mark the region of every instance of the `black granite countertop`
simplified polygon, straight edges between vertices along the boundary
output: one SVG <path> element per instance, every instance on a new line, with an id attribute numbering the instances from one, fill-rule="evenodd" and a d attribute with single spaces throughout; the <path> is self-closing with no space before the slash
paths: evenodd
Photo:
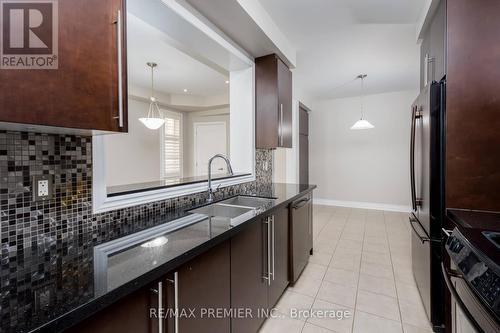
<path id="1" fill-rule="evenodd" d="M 456 226 L 465 237 L 474 247 L 496 263 L 500 263 L 500 248 L 486 235 L 493 233 L 500 234 L 500 212 L 477 211 L 473 210 L 451 209 L 447 209 L 447 218 Z"/>
<path id="2" fill-rule="evenodd" d="M 98 283 L 90 284 L 85 297 L 78 298 L 70 308 L 65 304 L 52 304 L 51 308 L 56 309 L 50 320 L 32 328 L 30 332 L 59 332 L 71 327 L 135 291 L 157 280 L 174 269 L 220 243 L 228 239 L 274 209 L 287 205 L 301 196 L 312 191 L 317 186 L 304 184 L 272 184 L 256 192 L 238 194 L 269 198 L 273 199 L 265 207 L 235 226 L 227 219 L 200 218 L 199 215 L 187 212 L 195 207 L 185 207 L 166 216 L 162 222 L 155 225 L 151 230 L 156 230 L 159 226 L 177 223 L 181 219 L 192 219 L 191 223 L 186 226 L 173 231 L 152 236 L 151 239 L 168 237 L 168 243 L 158 248 L 133 247 L 124 249 L 108 260 L 107 281 L 104 287 Z M 95 270 L 90 273 L 97 282 L 99 273 L 103 273 Z M 123 271 L 131 275 L 123 277 Z"/>

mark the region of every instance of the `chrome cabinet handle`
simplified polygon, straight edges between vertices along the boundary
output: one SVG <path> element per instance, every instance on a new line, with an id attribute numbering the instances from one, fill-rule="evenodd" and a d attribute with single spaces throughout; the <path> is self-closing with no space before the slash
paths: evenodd
<path id="1" fill-rule="evenodd" d="M 280 111 L 279 128 L 279 132 L 280 146 L 283 146 L 283 105 L 284 104 L 280 103 Z"/>
<path id="2" fill-rule="evenodd" d="M 124 125 L 123 116 L 123 78 L 122 67 L 123 63 L 122 46 L 123 43 L 122 38 L 122 23 L 121 10 L 118 10 L 116 20 L 115 22 L 116 26 L 116 34 L 117 56 L 117 67 L 118 89 L 118 117 L 115 117 L 115 119 L 118 119 L 119 126 L 121 129 Z"/>
<path id="3" fill-rule="evenodd" d="M 272 279 L 274 282 L 275 278 L 275 217 L 274 215 L 270 217 L 271 221 L 272 235 Z"/>
<path id="4" fill-rule="evenodd" d="M 267 271 L 265 271 L 262 278 L 268 282 L 268 285 L 270 280 L 269 273 L 269 251 L 266 252 L 267 260 Z M 263 221 L 264 224 L 266 224 L 267 230 L 268 233 L 269 231 L 269 223 L 268 218 L 265 218 Z M 267 234 L 267 241 L 269 245 L 269 237 Z"/>
<path id="5" fill-rule="evenodd" d="M 312 229 L 313 219 L 312 215 L 313 215 L 311 211 L 309 213 L 309 226 L 308 224 L 309 232 L 310 237 L 312 234 Z M 312 208 L 310 205 L 309 209 L 312 210 Z"/>
<path id="6" fill-rule="evenodd" d="M 153 290 L 158 296 L 158 311 L 160 312 L 163 307 L 163 284 L 162 282 L 158 282 L 158 288 L 157 290 Z M 158 317 L 158 329 L 159 333 L 163 333 L 163 320 L 161 316 L 159 314 Z"/>
<path id="7" fill-rule="evenodd" d="M 179 332 L 179 283 L 178 274 L 177 270 L 174 274 L 174 308 L 175 312 L 174 325 L 174 332 L 177 333 Z"/>
<path id="8" fill-rule="evenodd" d="M 271 237 L 270 233 L 271 223 L 269 217 L 267 217 L 264 221 L 264 222 L 267 226 L 267 272 L 264 277 L 265 281 L 266 279 L 269 286 L 271 283 L 271 251 Z"/>
<path id="9" fill-rule="evenodd" d="M 178 314 L 179 316 L 179 289 L 178 285 L 179 281 L 178 277 L 178 273 L 177 270 L 174 274 L 174 278 L 173 280 L 169 279 L 166 280 L 174 285 L 174 311 L 175 315 L 174 320 L 174 333 L 178 333 L 179 321 Z"/>
<path id="10" fill-rule="evenodd" d="M 435 80 L 435 62 L 436 58 L 431 56 L 428 56 L 427 61 L 428 65 L 427 66 L 427 71 L 431 70 L 431 74 L 430 76 L 427 72 L 427 80 L 426 84 Z"/>
<path id="11" fill-rule="evenodd" d="M 308 197 L 305 198 L 301 199 L 300 200 L 293 203 L 292 206 L 293 209 L 297 209 L 300 208 L 305 205 L 312 200 Z"/>

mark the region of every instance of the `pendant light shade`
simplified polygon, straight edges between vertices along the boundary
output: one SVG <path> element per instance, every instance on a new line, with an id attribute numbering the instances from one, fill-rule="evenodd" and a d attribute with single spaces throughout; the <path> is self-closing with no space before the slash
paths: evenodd
<path id="1" fill-rule="evenodd" d="M 364 118 L 363 102 L 364 94 L 364 79 L 368 76 L 365 74 L 361 74 L 356 77 L 361 80 L 361 115 L 360 120 L 356 121 L 354 125 L 349 128 L 352 130 L 356 130 L 373 129 L 374 127 L 370 122 L 365 119 Z"/>
<path id="2" fill-rule="evenodd" d="M 149 109 L 146 117 L 138 118 L 148 129 L 155 130 L 159 129 L 160 127 L 164 125 L 165 121 L 163 117 L 162 113 L 158 105 L 157 100 L 154 96 L 154 79 L 153 81 L 154 68 L 158 65 L 153 62 L 148 62 L 147 64 L 151 69 L 151 93 Z"/>
<path id="3" fill-rule="evenodd" d="M 149 129 L 154 130 L 160 129 L 159 128 L 164 125 L 165 121 L 164 119 L 159 118 L 155 118 L 142 117 L 138 119 Z"/>
<path id="4" fill-rule="evenodd" d="M 371 123 L 364 119 L 361 119 L 357 121 L 356 122 L 353 126 L 350 127 L 351 130 L 355 130 L 370 129 L 374 128 L 374 127 Z"/>

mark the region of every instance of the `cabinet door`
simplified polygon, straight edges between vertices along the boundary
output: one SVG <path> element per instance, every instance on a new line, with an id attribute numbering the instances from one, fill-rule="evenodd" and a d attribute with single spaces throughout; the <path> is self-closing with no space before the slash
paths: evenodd
<path id="1" fill-rule="evenodd" d="M 126 333 L 153 333 L 158 332 L 158 318 L 150 318 L 150 308 L 154 309 L 158 309 L 157 294 L 154 294 L 152 290 L 156 288 L 156 285 L 151 287 L 146 287 L 135 292 L 100 312 L 90 317 L 74 327 L 70 328 L 68 331 L 74 333 L 85 333 L 89 332 L 98 333 L 113 333 L 117 332 Z"/>
<path id="2" fill-rule="evenodd" d="M 430 56 L 434 58 L 434 62 L 430 69 L 430 80 L 440 81 L 446 73 L 446 1 L 441 1 L 436 12 L 430 27 Z"/>
<path id="3" fill-rule="evenodd" d="M 500 11 L 500 1 L 481 1 L 456 0 L 447 2 L 447 48 L 446 121 L 446 206 L 451 207 L 458 207 L 466 209 L 500 211 L 500 176 L 498 167 L 500 163 L 500 154 L 496 153 L 500 144 L 499 128 L 500 120 L 500 100 L 499 96 L 500 76 L 499 56 L 500 34 L 500 21 L 497 16 Z"/>
<path id="4" fill-rule="evenodd" d="M 176 309 L 176 303 L 179 311 L 177 323 L 175 318 L 167 318 L 167 332 L 200 333 L 209 333 L 213 332 L 230 333 L 230 317 L 217 317 L 207 311 L 214 309 L 230 309 L 230 249 L 229 240 L 219 245 L 182 266 L 167 279 L 171 282 L 166 296 L 169 309 Z M 177 331 L 174 326 L 178 324 Z"/>
<path id="5" fill-rule="evenodd" d="M 292 74 L 288 67 L 274 54 L 266 56 L 262 57 L 256 59 L 256 147 L 265 149 L 281 147 L 292 148 Z"/>
<path id="6" fill-rule="evenodd" d="M 277 302 L 288 285 L 289 283 L 289 255 L 289 236 L 288 213 L 288 208 L 283 208 L 276 211 L 271 221 L 272 225 L 271 232 L 274 236 L 272 238 L 272 248 L 271 252 L 272 256 L 272 268 L 273 276 L 269 288 L 268 299 L 269 307 L 273 307 Z"/>
<path id="7" fill-rule="evenodd" d="M 299 134 L 308 135 L 309 135 L 309 113 L 304 107 L 300 106 L 299 109 Z"/>
<path id="8" fill-rule="evenodd" d="M 57 38 L 58 50 L 58 69 L 0 69 L 0 122 L 5 122 L 107 131 L 126 131 L 127 126 L 125 109 L 126 103 L 126 77 L 125 44 L 124 39 L 126 14 L 122 0 L 66 0 L 53 3 L 58 6 L 58 34 Z M 123 127 L 119 127 L 119 90 L 122 86 L 123 120 Z M 117 15 L 120 10 L 121 31 L 118 31 Z M 122 68 L 118 68 L 118 56 L 122 56 Z M 121 37 L 122 49 L 118 50 L 118 37 Z M 118 79 L 119 72 L 122 78 L 120 86 Z"/>
<path id="9" fill-rule="evenodd" d="M 288 67 L 279 59 L 277 60 L 278 80 L 278 102 L 279 122 L 280 120 L 279 129 L 280 134 L 279 147 L 292 148 L 292 74 Z"/>
<path id="10" fill-rule="evenodd" d="M 279 125 L 278 83 L 277 64 L 277 57 L 273 54 L 256 59 L 255 79 L 256 99 L 256 148 L 268 149 L 271 148 L 277 148 L 279 144 L 279 135 L 278 131 Z"/>
<path id="11" fill-rule="evenodd" d="M 425 33 L 421 44 L 420 59 L 420 80 L 421 82 L 420 87 L 421 91 L 426 85 L 434 80 L 439 82 L 446 72 L 446 1 L 441 1 Z"/>
<path id="12" fill-rule="evenodd" d="M 231 305 L 233 309 L 250 309 L 252 312 L 252 316 L 236 317 L 232 319 L 231 330 L 232 333 L 256 333 L 264 320 L 263 316 L 259 316 L 257 312 L 267 308 L 268 304 L 268 281 L 264 278 L 268 276 L 267 265 L 267 249 L 265 245 L 267 244 L 267 226 L 266 226 L 263 221 L 254 223 L 231 239 Z"/>
<path id="13" fill-rule="evenodd" d="M 299 136 L 299 184 L 309 184 L 309 136 L 301 134 Z"/>

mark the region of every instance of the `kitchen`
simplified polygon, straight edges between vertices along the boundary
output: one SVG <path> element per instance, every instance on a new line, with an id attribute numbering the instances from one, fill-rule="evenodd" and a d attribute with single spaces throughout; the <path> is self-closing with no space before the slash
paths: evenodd
<path id="1" fill-rule="evenodd" d="M 500 332 L 499 160 L 494 148 L 500 143 L 500 102 L 498 98 L 500 5 L 494 0 L 347 1 L 255 0 L 46 0 L 36 1 L 0 0 L 0 221 L 1 225 L 0 332 L 416 332 Z"/>

